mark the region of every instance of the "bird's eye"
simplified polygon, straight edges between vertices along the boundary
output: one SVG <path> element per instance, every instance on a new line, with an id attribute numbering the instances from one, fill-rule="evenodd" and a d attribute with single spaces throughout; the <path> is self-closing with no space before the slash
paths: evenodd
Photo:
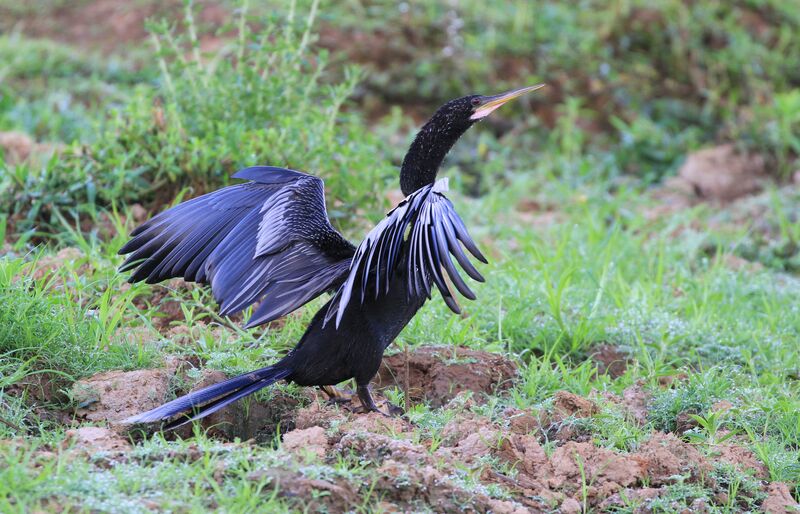
<path id="1" fill-rule="evenodd" d="M 481 99 L 476 97 L 471 100 L 471 104 L 476 107 L 481 104 Z"/>

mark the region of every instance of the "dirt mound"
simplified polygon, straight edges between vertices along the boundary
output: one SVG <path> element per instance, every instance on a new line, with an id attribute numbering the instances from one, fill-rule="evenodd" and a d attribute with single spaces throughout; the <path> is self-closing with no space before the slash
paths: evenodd
<path id="1" fill-rule="evenodd" d="M 320 458 L 324 457 L 329 447 L 328 439 L 325 433 L 325 429 L 318 426 L 314 426 L 306 429 L 296 429 L 284 435 L 283 442 L 283 448 L 295 453 L 307 452 Z"/>
<path id="2" fill-rule="evenodd" d="M 711 465 L 699 452 L 696 448 L 677 438 L 674 434 L 654 433 L 648 441 L 644 444 L 636 454 L 642 463 L 647 476 L 652 485 L 665 485 L 673 482 L 678 477 L 688 473 L 694 481 L 711 472 Z"/>
<path id="3" fill-rule="evenodd" d="M 553 409 L 540 413 L 508 408 L 495 421 L 480 413 L 480 407 L 473 404 L 452 408 L 457 411 L 441 429 L 435 439 L 420 437 L 419 428 L 402 419 L 384 417 L 378 414 L 356 415 L 344 409 L 315 402 L 297 414 L 298 431 L 286 433 L 283 446 L 293 454 L 306 455 L 304 448 L 330 462 L 344 455 L 353 455 L 375 467 L 377 477 L 373 492 L 380 494 L 389 510 L 406 511 L 422 505 L 435 511 L 516 512 L 582 512 L 584 501 L 589 509 L 611 510 L 629 505 L 632 500 L 641 505 L 668 492 L 667 487 L 682 481 L 707 484 L 715 462 L 731 462 L 743 471 L 752 470 L 758 478 L 763 470 L 750 451 L 734 443 L 718 447 L 718 452 L 707 457 L 673 434 L 655 433 L 634 452 L 624 452 L 596 446 L 592 441 L 556 440 L 557 445 L 549 456 L 543 445 L 540 418 L 563 419 L 595 415 L 598 407 L 587 399 L 562 391 L 555 396 Z M 318 484 L 316 490 L 329 495 L 337 507 L 346 510 L 352 492 L 363 493 L 363 489 L 354 490 L 352 483 Z M 465 473 L 477 480 L 468 485 L 455 479 Z M 316 488 L 307 478 L 297 477 L 301 487 Z M 493 486 L 507 491 L 502 498 L 492 496 Z M 703 500 L 692 506 L 699 509 L 708 507 Z M 642 388 L 634 386 L 629 389 L 638 395 Z"/>
<path id="4" fill-rule="evenodd" d="M 718 460 L 732 465 L 741 471 L 750 473 L 757 478 L 762 479 L 767 479 L 769 475 L 767 468 L 760 462 L 752 451 L 746 447 L 735 444 L 724 444 L 716 447 L 715 455 Z"/>
<path id="5" fill-rule="evenodd" d="M 768 496 L 762 504 L 762 510 L 768 514 L 785 514 L 800 512 L 800 505 L 792 496 L 786 483 L 779 482 L 774 482 L 768 486 Z"/>
<path id="6" fill-rule="evenodd" d="M 100 427 L 79 427 L 81 428 L 68 430 L 64 441 L 61 446 L 66 449 L 69 448 L 74 451 L 78 451 L 93 455 L 98 452 L 125 452 L 130 450 L 131 446 L 129 441 L 118 434 L 109 429 Z"/>
<path id="7" fill-rule="evenodd" d="M 75 414 L 78 419 L 94 422 L 105 422 L 122 431 L 132 428 L 121 423 L 126 418 L 154 408 L 175 397 L 191 391 L 184 385 L 193 381 L 192 391 L 227 379 L 226 375 L 218 371 L 203 370 L 199 380 L 189 380 L 186 372 L 191 364 L 171 357 L 162 368 L 127 371 L 109 371 L 75 382 L 70 395 L 78 404 Z M 259 441 L 270 440 L 278 430 L 289 430 L 294 428 L 294 412 L 300 403 L 299 399 L 275 389 L 268 401 L 260 402 L 251 400 L 235 403 L 203 419 L 200 424 L 208 434 L 226 440 L 238 438 L 245 440 L 253 438 Z M 192 428 L 188 425 L 177 430 L 174 434 L 184 437 L 191 436 Z"/>
<path id="8" fill-rule="evenodd" d="M 98 374 L 86 379 L 77 381 L 73 386 L 71 395 L 78 405 L 76 417 L 94 422 L 107 422 L 116 424 L 129 417 L 160 405 L 169 397 L 170 383 L 177 371 L 180 363 L 177 359 L 169 359 L 164 368 L 129 371 L 111 371 Z"/>
<path id="9" fill-rule="evenodd" d="M 60 250 L 54 255 L 43 255 L 35 264 L 32 275 L 35 280 L 39 280 L 48 277 L 58 270 L 64 267 L 66 263 L 81 263 L 77 271 L 78 274 L 83 275 L 88 274 L 91 266 L 84 252 L 77 248 L 73 247 L 67 247 Z M 62 285 L 60 279 L 53 283 L 54 286 Z"/>
<path id="10" fill-rule="evenodd" d="M 763 189 L 767 174 L 766 160 L 761 156 L 756 154 L 740 153 L 731 143 L 715 147 L 703 149 L 688 155 L 677 176 L 665 183 L 665 189 L 678 195 L 682 194 L 689 198 L 726 202 L 757 193 Z"/>
<path id="11" fill-rule="evenodd" d="M 633 420 L 640 426 L 644 425 L 647 421 L 648 407 L 652 394 L 645 390 L 643 382 L 638 382 L 628 387 L 623 391 L 621 396 L 605 392 L 604 397 L 611 402 L 620 406 L 623 410 L 629 419 Z"/>
<path id="12" fill-rule="evenodd" d="M 557 420 L 561 420 L 567 417 L 591 417 L 599 411 L 596 405 L 591 401 L 569 392 L 565 391 L 558 391 L 555 393 L 554 406 L 554 412 Z"/>
<path id="13" fill-rule="evenodd" d="M 549 488 L 561 490 L 570 495 L 583 494 L 580 488 L 584 480 L 591 485 L 587 486 L 585 493 L 589 499 L 601 499 L 617 492 L 623 488 L 640 482 L 645 476 L 645 468 L 638 458 L 634 456 L 625 456 L 604 448 L 598 448 L 591 443 L 569 442 L 556 449 L 551 459 L 552 477 L 548 482 Z"/>
<path id="14" fill-rule="evenodd" d="M 518 372 L 515 364 L 501 355 L 461 347 L 425 346 L 406 353 L 398 353 L 385 357 L 374 383 L 381 388 L 396 386 L 403 390 L 407 389 L 410 399 L 414 401 L 426 401 L 435 407 L 441 407 L 451 400 L 462 391 L 471 391 L 475 393 L 491 393 L 498 389 L 507 388 Z"/>

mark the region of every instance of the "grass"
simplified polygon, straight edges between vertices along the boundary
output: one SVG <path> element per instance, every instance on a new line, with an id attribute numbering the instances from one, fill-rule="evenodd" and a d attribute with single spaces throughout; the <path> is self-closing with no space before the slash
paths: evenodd
<path id="1" fill-rule="evenodd" d="M 772 480 L 786 482 L 796 499 L 800 494 L 800 354 L 800 291 L 796 188 L 780 187 L 727 206 L 702 205 L 651 216 L 650 184 L 673 171 L 688 151 L 708 143 L 731 139 L 768 156 L 778 177 L 797 167 L 797 42 L 786 36 L 800 21 L 800 11 L 786 2 L 696 2 L 684 13 L 678 0 L 666 0 L 649 9 L 643 2 L 599 2 L 580 10 L 544 1 L 534 13 L 525 1 L 500 10 L 470 1 L 451 6 L 421 1 L 395 17 L 395 3 L 296 5 L 293 17 L 259 17 L 261 6 L 240 6 L 222 48 L 201 56 L 190 4 L 176 23 L 150 22 L 151 63 L 138 68 L 123 54 L 107 58 L 17 34 L 1 37 L 0 127 L 68 146 L 47 162 L 0 163 L 0 481 L 0 510 L 145 511 L 151 507 L 186 512 L 295 511 L 298 507 L 264 471 L 279 467 L 308 478 L 357 482 L 364 502 L 353 510 L 380 511 L 375 464 L 345 454 L 338 462 L 289 459 L 277 440 L 271 444 L 225 444 L 200 431 L 187 440 L 138 440 L 122 462 L 70 454 L 67 425 L 47 413 L 69 410 L 71 382 L 106 370 L 157 367 L 168 353 L 229 374 L 248 372 L 294 346 L 322 298 L 277 325 L 242 331 L 239 321 L 219 317 L 208 291 L 174 284 L 125 286 L 116 253 L 134 226 L 135 202 L 151 213 L 174 201 L 225 185 L 234 169 L 257 163 L 292 166 L 324 177 L 332 220 L 356 241 L 379 219 L 413 126 L 399 110 L 369 126 L 362 120 L 373 102 L 432 105 L 469 87 L 484 91 L 546 79 L 558 93 L 532 102 L 541 119 L 511 108 L 497 113 L 509 126 L 482 124 L 460 141 L 441 172 L 452 178 L 452 200 L 492 262 L 481 269 L 488 281 L 475 287 L 478 299 L 463 305 L 465 316 L 452 316 L 438 297 L 429 302 L 400 336 L 401 347 L 445 343 L 513 355 L 521 374 L 508 390 L 475 407 L 468 400 L 439 409 L 413 404 L 414 437 L 435 455 L 448 422 L 467 412 L 506 424 L 506 408 L 549 413 L 557 390 L 593 398 L 601 408 L 595 416 L 567 421 L 596 445 L 622 452 L 635 451 L 655 431 L 676 432 L 708 454 L 732 437 L 752 449 Z M 713 483 L 675 482 L 647 506 L 657 512 L 674 512 L 703 500 L 716 512 L 756 511 L 764 495 L 753 475 L 722 466 L 713 470 Z M 367 59 L 360 71 L 343 65 L 340 52 L 353 52 L 351 45 L 324 51 L 312 31 L 314 9 L 323 28 L 383 35 L 392 46 L 413 28 L 413 42 L 402 49 L 414 58 L 388 68 Z M 619 394 L 635 384 L 651 394 L 646 423 L 641 427 L 602 394 Z M 600 344 L 617 347 L 630 359 L 621 377 L 599 374 L 591 353 Z M 169 301 L 181 302 L 172 332 L 155 322 Z M 41 376 L 58 386 L 45 401 L 25 386 Z M 464 467 L 453 480 L 478 489 L 481 468 Z M 765 31 L 752 34 L 740 21 L 756 12 Z M 497 500 L 512 495 L 506 487 L 494 484 L 484 492 Z M 509 76 L 492 63 L 499 61 L 520 63 Z M 679 420 L 696 425 L 686 435 L 678 431 Z M 590 79 L 601 76 L 606 86 L 597 93 Z M 733 406 L 723 415 L 716 408 L 723 399 Z M 402 390 L 390 396 L 402 404 Z M 729 502 L 714 499 L 723 490 Z"/>

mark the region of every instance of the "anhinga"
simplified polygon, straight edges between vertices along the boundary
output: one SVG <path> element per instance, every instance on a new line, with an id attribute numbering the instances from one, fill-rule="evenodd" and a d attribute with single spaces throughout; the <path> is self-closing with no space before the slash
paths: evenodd
<path id="1" fill-rule="evenodd" d="M 155 283 L 172 277 L 209 284 L 223 315 L 233 314 L 261 300 L 246 327 L 263 324 L 290 313 L 326 291 L 334 295 L 316 314 L 296 347 L 277 363 L 202 389 L 126 420 L 131 423 L 163 420 L 182 413 L 190 415 L 173 422 L 172 427 L 203 417 L 281 379 L 305 386 L 320 386 L 330 395 L 336 394 L 331 386 L 354 378 L 363 410 L 380 412 L 370 394 L 369 383 L 378 371 L 384 351 L 428 299 L 434 284 L 451 310 L 460 313 L 447 280 L 466 298 L 476 298 L 452 264 L 451 255 L 471 279 L 484 281 L 461 247 L 482 262 L 486 262 L 445 193 L 448 179 L 435 180 L 445 155 L 468 128 L 508 101 L 541 87 L 536 85 L 493 96 L 470 95 L 445 103 L 419 131 L 405 156 L 400 172 L 400 186 L 406 198 L 369 232 L 357 249 L 332 227 L 327 216 L 322 179 L 298 171 L 268 166 L 249 167 L 232 176 L 247 181 L 186 201 L 155 216 L 132 232 L 132 238 L 119 252 L 130 255 L 120 270 L 135 269 L 129 281 Z"/>

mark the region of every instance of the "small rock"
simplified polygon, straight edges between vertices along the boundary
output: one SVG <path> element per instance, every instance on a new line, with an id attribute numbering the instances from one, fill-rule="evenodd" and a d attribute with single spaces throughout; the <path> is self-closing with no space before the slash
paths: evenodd
<path id="1" fill-rule="evenodd" d="M 309 452 L 320 458 L 324 457 L 328 448 L 328 440 L 325 434 L 325 429 L 319 426 L 316 426 L 304 429 L 297 429 L 284 434 L 282 447 L 293 453 Z"/>
<path id="2" fill-rule="evenodd" d="M 573 498 L 568 498 L 561 504 L 560 511 L 563 514 L 580 514 L 583 510 L 582 506 L 580 502 Z"/>
<path id="3" fill-rule="evenodd" d="M 597 406 L 591 401 L 569 392 L 565 391 L 559 391 L 555 393 L 554 408 L 554 412 L 561 417 L 567 417 L 572 416 L 581 418 L 590 417 L 599 411 Z"/>

